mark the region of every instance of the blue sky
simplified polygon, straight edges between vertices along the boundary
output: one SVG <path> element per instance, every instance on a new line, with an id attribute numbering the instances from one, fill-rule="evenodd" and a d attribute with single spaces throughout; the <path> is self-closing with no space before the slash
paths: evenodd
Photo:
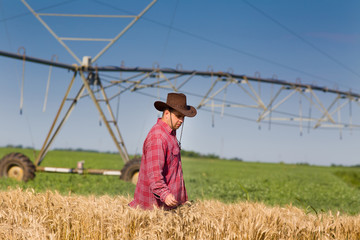
<path id="1" fill-rule="evenodd" d="M 253 76 L 256 72 L 265 78 L 275 77 L 291 82 L 299 81 L 342 90 L 360 93 L 360 30 L 359 1 L 318 0 L 292 1 L 236 1 L 160 0 L 96 62 L 100 66 L 124 64 L 129 67 L 150 67 L 155 66 L 175 68 L 180 63 L 183 69 L 205 71 L 209 69 L 227 72 L 230 68 L 235 73 Z M 304 129 L 301 136 L 298 128 L 256 123 L 215 114 L 213 127 L 211 113 L 200 109 L 197 118 L 186 119 L 182 139 L 182 148 L 203 153 L 213 153 L 227 158 L 236 157 L 249 161 L 299 163 L 304 162 L 320 165 L 340 164 L 347 165 L 359 164 L 359 130 L 345 131 Z M 65 70 L 53 68 L 46 111 L 42 113 L 49 67 L 30 63 L 25 64 L 24 106 L 22 115 L 19 114 L 20 94 L 20 84 L 22 77 L 22 61 L 0 57 L 1 88 L 0 93 L 1 104 L 0 145 L 19 144 L 40 148 L 58 108 L 72 74 Z M 0 51 L 17 52 L 20 47 L 25 47 L 27 55 L 50 60 L 54 53 L 60 62 L 72 64 L 76 62 L 70 55 L 37 20 L 20 1 L 0 0 Z M 83 99 L 77 106 L 52 147 L 97 149 L 102 151 L 117 150 L 104 126 L 100 126 L 98 114 L 90 99 Z M 148 131 L 155 122 L 158 114 L 153 107 L 154 98 L 135 93 L 121 94 L 119 109 L 119 126 L 130 154 L 141 152 L 142 143 Z M 103 0 L 51 1 L 41 1 L 27 0 L 31 6 L 43 13 L 121 14 L 138 13 L 151 1 L 107 1 Z M 43 17 L 57 34 L 66 37 L 85 37 L 108 38 L 115 36 L 130 21 L 125 19 L 84 19 Z M 68 44 L 79 57 L 96 55 L 103 47 L 104 43 L 77 42 Z M 206 89 L 203 80 L 191 82 L 190 88 L 196 93 L 203 94 Z M 154 89 L 143 91 L 165 99 L 167 91 Z M 250 117 L 251 112 L 226 109 L 226 114 L 238 113 L 243 117 Z M 359 105 L 353 104 L 353 122 L 359 122 Z M 199 103 L 199 98 L 188 96 L 188 103 L 195 106 Z M 234 97 L 238 94 L 235 89 L 229 89 L 229 97 Z M 264 95 L 270 95 L 270 87 L 260 89 Z M 326 95 L 321 98 L 329 105 L 331 96 Z M 298 108 L 298 99 L 287 107 Z M 73 94 L 82 83 L 77 79 Z"/>

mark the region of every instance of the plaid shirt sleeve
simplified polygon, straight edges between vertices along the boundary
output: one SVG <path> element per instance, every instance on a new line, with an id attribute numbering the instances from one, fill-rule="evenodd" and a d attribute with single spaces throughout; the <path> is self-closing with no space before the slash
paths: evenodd
<path id="1" fill-rule="evenodd" d="M 165 181 L 163 172 L 166 159 L 165 153 L 167 152 L 167 145 L 163 143 L 163 139 L 160 137 L 154 137 L 148 141 L 145 147 L 146 159 L 147 159 L 145 167 L 150 184 L 150 191 L 154 194 L 155 198 L 160 199 L 160 201 L 164 202 L 166 198 L 170 191 Z"/>

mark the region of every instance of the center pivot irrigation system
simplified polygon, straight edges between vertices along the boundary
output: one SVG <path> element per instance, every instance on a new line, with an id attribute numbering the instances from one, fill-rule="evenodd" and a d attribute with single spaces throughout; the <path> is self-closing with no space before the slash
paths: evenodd
<path id="1" fill-rule="evenodd" d="M 22 0 L 24 4 L 44 26 L 74 58 L 79 63 L 71 65 L 32 57 L 24 55 L 0 51 L 1 56 L 50 66 L 65 69 L 74 73 L 45 140 L 34 162 L 21 153 L 11 153 L 3 157 L 0 162 L 0 176 L 26 181 L 34 178 L 36 171 L 88 174 L 119 175 L 121 179 L 136 183 L 140 165 L 140 158 L 130 159 L 118 126 L 118 120 L 114 113 L 111 102 L 125 92 L 135 92 L 151 88 L 164 89 L 168 91 L 183 92 L 190 96 L 196 97 L 200 99 L 197 109 L 202 109 L 209 112 L 236 118 L 258 122 L 259 126 L 261 122 L 266 122 L 269 127 L 273 124 L 295 126 L 300 129 L 300 135 L 306 129 L 330 128 L 339 130 L 341 136 L 343 130 L 360 130 L 360 125 L 357 118 L 353 118 L 353 107 L 359 107 L 360 94 L 349 91 L 341 91 L 311 84 L 302 84 L 300 81 L 293 83 L 273 78 L 261 78 L 258 74 L 254 77 L 235 74 L 231 71 L 225 72 L 215 72 L 210 69 L 207 71 L 183 70 L 179 64 L 176 69 L 160 68 L 157 64 L 151 68 L 116 66 L 102 67 L 94 66 L 95 61 L 129 29 L 157 0 L 152 1 L 140 14 L 132 16 L 126 15 L 93 15 L 36 13 L 26 1 Z M 40 166 L 56 137 L 65 123 L 79 100 L 86 97 L 90 97 L 98 111 L 125 165 L 122 170 L 84 169 L 83 161 L 78 162 L 76 168 L 64 168 L 44 167 Z M 41 16 L 56 17 L 93 17 L 132 18 L 131 22 L 113 39 L 69 38 L 60 37 L 47 25 Z M 108 41 L 107 45 L 93 58 L 86 56 L 81 59 L 67 46 L 66 41 Z M 82 83 L 80 88 L 74 97 L 68 97 L 76 79 L 79 77 Z M 253 112 L 246 112 L 246 117 L 225 112 L 227 108 L 246 110 Z M 193 88 L 186 87 L 193 81 L 202 82 L 201 90 L 194 92 Z M 121 72 L 120 78 L 110 74 L 114 72 Z M 265 95 L 261 90 L 262 86 L 268 90 Z M 294 108 L 294 100 L 299 106 Z M 64 116 L 60 119 L 62 111 Z M 64 109 L 67 102 L 68 108 Z M 304 110 L 306 105 L 308 111 Z M 322 101 L 322 97 L 327 100 Z"/>

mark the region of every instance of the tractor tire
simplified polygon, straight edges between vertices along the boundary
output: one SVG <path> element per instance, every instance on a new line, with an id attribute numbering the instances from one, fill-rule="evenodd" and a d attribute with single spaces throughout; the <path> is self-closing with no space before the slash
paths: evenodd
<path id="1" fill-rule="evenodd" d="M 33 179 L 35 176 L 36 167 L 35 166 L 30 160 L 27 156 L 21 153 L 10 153 L 2 158 L 0 161 L 0 177 L 11 178 L 21 181 L 27 182 L 29 180 Z"/>
<path id="2" fill-rule="evenodd" d="M 137 184 L 138 176 L 140 168 L 141 160 L 140 158 L 134 158 L 125 164 L 121 171 L 120 179 L 127 181 L 131 181 L 132 183 L 136 185 Z"/>

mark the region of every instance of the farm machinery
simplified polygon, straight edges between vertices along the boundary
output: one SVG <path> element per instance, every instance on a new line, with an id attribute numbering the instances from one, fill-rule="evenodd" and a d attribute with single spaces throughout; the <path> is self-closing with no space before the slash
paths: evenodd
<path id="1" fill-rule="evenodd" d="M 66 68 L 73 71 L 73 76 L 70 82 L 48 133 L 38 155 L 33 163 L 26 155 L 19 153 L 11 153 L 3 157 L 0 162 L 0 176 L 13 178 L 19 180 L 27 181 L 35 177 L 35 171 L 40 172 L 75 173 L 81 174 L 85 172 L 89 174 L 119 175 L 121 179 L 135 183 L 137 182 L 137 177 L 140 166 L 140 159 L 136 158 L 130 159 L 129 155 L 126 149 L 125 144 L 120 132 L 114 113 L 110 104 L 110 101 L 102 84 L 99 76 L 95 69 L 86 65 L 78 67 L 73 65 L 69 65 L 58 63 L 51 63 L 45 60 L 37 59 L 31 57 L 8 53 L 0 51 L 0 55 L 12 58 L 23 59 L 26 61 L 35 62 L 43 64 L 51 64 L 56 67 Z M 45 167 L 40 166 L 55 138 L 58 134 L 79 100 L 86 96 L 90 96 L 100 115 L 102 120 L 106 127 L 119 153 L 125 164 L 122 171 L 101 169 L 84 169 L 84 161 L 77 162 L 77 168 L 67 168 Z M 79 74 L 83 84 L 78 91 L 75 97 L 71 98 L 69 96 L 70 91 L 73 86 L 77 74 Z M 71 102 L 62 119 L 59 117 L 64 108 L 65 102 Z M 96 96 L 92 86 L 97 86 L 102 97 Z M 108 114 L 105 114 L 104 108 L 108 109 Z M 87 94 L 84 93 L 86 89 Z"/>
<path id="2" fill-rule="evenodd" d="M 140 158 L 130 159 L 114 115 L 110 102 L 114 97 L 127 91 L 133 92 L 146 88 L 164 88 L 177 92 L 194 77 L 216 78 L 198 104 L 197 109 L 208 107 L 212 109 L 219 107 L 223 111 L 215 113 L 227 115 L 224 111 L 225 107 L 260 109 L 261 113 L 255 121 L 259 122 L 266 121 L 270 124 L 283 121 L 298 123 L 293 125 L 299 127 L 301 135 L 304 128 L 338 128 L 341 134 L 343 128 L 358 129 L 360 125 L 353 122 L 351 107 L 352 102 L 360 106 L 360 94 L 306 84 L 298 83 L 292 83 L 282 80 L 253 77 L 226 72 L 200 71 L 164 68 L 145 68 L 137 67 L 131 68 L 122 66 L 96 67 L 89 65 L 89 58 L 84 58 L 84 64 L 80 66 L 64 64 L 12 53 L 0 51 L 0 55 L 21 60 L 67 69 L 73 72 L 72 78 L 41 149 L 33 164 L 28 157 L 19 153 L 11 153 L 2 158 L 0 162 L 0 177 L 10 177 L 20 180 L 26 181 L 34 178 L 36 171 L 67 173 L 77 173 L 81 174 L 85 172 L 89 174 L 118 175 L 124 180 L 136 183 L 140 165 Z M 90 97 L 102 119 L 125 164 L 122 170 L 88 169 L 83 169 L 83 162 L 78 162 L 76 168 L 64 168 L 44 167 L 40 166 L 51 145 L 78 102 L 82 97 Z M 311 110 L 312 115 L 303 115 L 301 111 L 296 116 L 294 112 L 288 113 L 289 117 L 278 117 L 274 114 L 287 114 L 283 111 L 277 111 L 285 101 L 289 101 L 290 97 L 296 94 L 309 101 L 310 105 L 319 110 L 319 114 Z M 234 85 L 238 86 L 257 104 L 251 105 L 215 98 L 222 92 L 226 97 L 226 89 Z M 253 86 L 252 82 L 269 85 L 279 86 L 277 93 L 269 99 L 260 96 Z M 101 72 L 120 72 L 130 74 L 127 78 L 111 81 L 109 85 L 104 86 L 100 77 Z M 334 95 L 334 99 L 326 109 L 315 92 Z M 78 74 L 81 78 L 82 84 L 75 97 L 70 98 L 69 93 Z M 340 110 L 347 105 L 351 108 L 348 122 L 342 118 L 336 119 L 333 115 L 340 115 Z M 122 83 L 122 90 L 109 98 L 106 92 L 107 89 Z M 61 121 L 59 117 L 67 101 L 71 102 Z M 216 90 L 215 84 L 223 85 Z M 93 90 L 93 86 L 97 86 L 97 90 Z M 334 107 L 338 101 L 338 107 Z M 229 114 L 230 118 L 235 116 Z M 103 109 L 107 109 L 107 113 Z M 287 94 L 280 98 L 285 93 Z"/>
<path id="3" fill-rule="evenodd" d="M 125 17 L 133 19 L 118 35 L 112 39 L 67 38 L 58 36 L 43 19 L 42 16 L 52 17 L 52 14 L 38 13 L 34 11 L 26 1 L 22 0 L 24 4 L 39 21 L 69 53 L 77 62 L 77 64 L 68 64 L 31 57 L 24 54 L 0 51 L 0 56 L 16 59 L 24 62 L 30 62 L 68 70 L 73 73 L 54 119 L 39 152 L 32 162 L 28 156 L 21 153 L 11 153 L 3 157 L 0 161 L 0 176 L 13 178 L 18 180 L 27 181 L 35 178 L 35 172 L 45 172 L 87 174 L 118 175 L 121 179 L 136 183 L 140 165 L 140 158 L 130 158 L 118 125 L 118 121 L 110 104 L 111 100 L 125 92 L 133 92 L 148 88 L 153 88 L 185 92 L 184 88 L 194 78 L 205 78 L 210 87 L 201 84 L 202 93 L 191 88 L 192 92 L 186 92 L 190 96 L 198 97 L 201 99 L 197 107 L 210 112 L 251 121 L 266 122 L 270 125 L 284 121 L 299 128 L 301 135 L 304 128 L 334 128 L 339 130 L 341 135 L 342 129 L 359 129 L 360 125 L 353 121 L 352 112 L 352 106 L 360 106 L 360 95 L 351 91 L 347 92 L 311 84 L 304 84 L 300 82 L 290 82 L 274 78 L 261 78 L 260 75 L 250 76 L 234 74 L 232 70 L 225 72 L 214 72 L 211 67 L 207 71 L 185 70 L 179 64 L 176 69 L 166 68 L 161 68 L 156 64 L 151 68 L 117 66 L 101 67 L 95 65 L 95 61 L 117 41 L 127 30 L 131 28 L 156 1 L 154 0 L 142 11 L 138 15 L 130 16 L 100 16 L 85 14 L 53 14 L 57 17 Z M 118 151 L 121 158 L 124 162 L 124 167 L 120 170 L 98 169 L 85 169 L 83 160 L 78 162 L 75 168 L 69 168 L 47 167 L 41 166 L 52 144 L 77 104 L 83 97 L 89 97 L 96 108 Z M 66 41 L 108 41 L 107 45 L 94 57 L 87 56 L 80 58 L 67 46 Z M 224 112 L 224 108 L 251 109 L 255 111 L 254 117 L 242 117 Z M 112 72 L 127 73 L 122 77 L 104 83 L 105 73 Z M 281 109 L 285 102 L 289 102 L 296 94 L 298 98 L 298 109 L 293 106 Z M 327 107 L 321 100 L 317 93 L 335 96 Z M 70 92 L 74 87 L 75 79 L 80 79 L 81 85 L 74 97 L 70 96 Z M 341 118 L 341 111 L 345 106 L 349 106 L 349 118 Z M 120 86 L 120 90 L 113 95 L 108 95 L 108 89 L 114 86 Z M 261 94 L 262 85 L 271 86 L 271 94 Z M 304 114 L 303 107 L 305 100 L 309 102 L 309 114 Z M 259 84 L 257 89 L 252 83 Z M 234 98 L 226 99 L 230 94 Z M 222 109 L 215 113 L 215 108 Z M 223 98 L 217 97 L 223 93 Z M 238 100 L 241 96 L 242 103 Z"/>
<path id="4" fill-rule="evenodd" d="M 127 31 L 154 5 L 157 0 L 152 0 L 138 15 L 100 15 L 78 14 L 49 14 L 36 12 L 25 0 L 21 1 L 27 8 L 49 32 L 70 54 L 79 63 L 73 65 L 61 64 L 50 61 L 32 58 L 25 55 L 25 48 L 23 54 L 13 54 L 1 51 L 0 55 L 12 58 L 20 59 L 33 62 L 67 69 L 73 71 L 73 76 L 68 87 L 52 124 L 39 153 L 36 157 L 34 163 L 25 155 L 21 153 L 11 153 L 3 157 L 0 162 L 0 176 L 13 178 L 18 180 L 27 181 L 34 178 L 37 171 L 68 173 L 82 173 L 86 171 L 89 174 L 118 175 L 124 180 L 136 183 L 140 165 L 140 158 L 130 159 L 123 139 L 117 124 L 117 120 L 111 107 L 110 102 L 99 76 L 97 68 L 92 67 L 97 59 L 105 52 Z M 90 96 L 98 111 L 121 157 L 125 164 L 121 171 L 100 169 L 83 169 L 84 163 L 83 161 L 78 162 L 76 168 L 66 168 L 44 167 L 40 166 L 55 138 L 70 115 L 76 104 L 84 95 Z M 98 18 L 124 18 L 132 20 L 113 38 L 109 39 L 75 38 L 66 38 L 58 36 L 48 24 L 44 21 L 43 16 L 53 17 Z M 94 42 L 103 41 L 107 42 L 106 46 L 93 58 L 86 56 L 81 59 L 69 48 L 65 41 L 90 41 Z M 77 75 L 79 75 L 82 81 L 82 85 L 74 98 L 69 98 L 69 93 L 72 88 Z M 70 105 L 65 114 L 61 120 L 59 118 L 66 101 L 70 101 Z M 92 86 L 96 86 L 102 97 L 96 97 Z M 104 107 L 108 110 L 108 114 L 104 114 Z M 58 119 L 60 123 L 57 125 Z M 86 89 L 87 94 L 84 93 Z"/>

